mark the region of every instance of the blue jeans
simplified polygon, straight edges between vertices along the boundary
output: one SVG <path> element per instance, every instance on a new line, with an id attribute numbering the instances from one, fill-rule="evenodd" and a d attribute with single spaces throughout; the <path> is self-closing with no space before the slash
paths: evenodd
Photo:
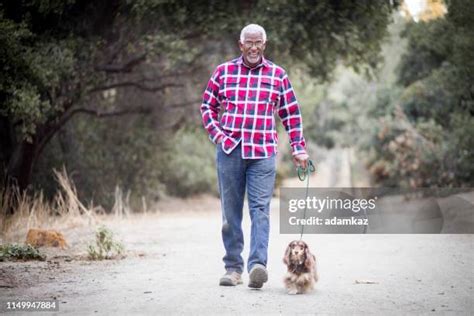
<path id="1" fill-rule="evenodd" d="M 244 247 L 244 239 L 241 225 L 242 221 L 245 192 L 247 190 L 249 210 L 251 221 L 251 234 L 250 251 L 247 266 L 248 272 L 257 263 L 267 266 L 267 259 L 270 223 L 269 218 L 270 202 L 272 197 L 276 174 L 275 155 L 269 158 L 259 159 L 241 159 L 241 145 L 237 146 L 230 154 L 226 154 L 218 144 L 217 149 L 217 169 L 223 221 L 222 236 L 226 253 L 223 259 L 227 271 L 235 271 L 242 273 L 245 265 L 241 255 Z"/>

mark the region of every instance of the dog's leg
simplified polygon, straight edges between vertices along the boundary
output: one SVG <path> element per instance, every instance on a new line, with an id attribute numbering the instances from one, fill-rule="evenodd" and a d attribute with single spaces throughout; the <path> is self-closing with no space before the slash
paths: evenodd
<path id="1" fill-rule="evenodd" d="M 296 276 L 295 275 L 291 273 L 287 273 L 284 279 L 284 283 L 287 290 L 287 293 L 291 295 L 297 294 L 297 289 L 295 284 L 296 280 Z"/>
<path id="2" fill-rule="evenodd" d="M 312 287 L 312 282 L 311 278 L 312 278 L 311 274 L 307 273 L 305 273 L 299 277 L 296 283 L 297 291 L 298 294 L 304 294 L 308 292 Z"/>
<path id="3" fill-rule="evenodd" d="M 298 290 L 295 284 L 291 284 L 289 288 L 288 286 L 288 291 L 286 292 L 290 295 L 294 295 L 298 294 Z"/>

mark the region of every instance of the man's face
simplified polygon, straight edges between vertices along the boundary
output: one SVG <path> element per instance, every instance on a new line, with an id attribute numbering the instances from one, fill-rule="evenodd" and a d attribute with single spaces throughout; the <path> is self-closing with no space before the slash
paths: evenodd
<path id="1" fill-rule="evenodd" d="M 244 33 L 244 40 L 243 44 L 239 39 L 239 46 L 246 64 L 251 67 L 257 66 L 260 62 L 263 55 L 265 49 L 265 45 L 262 34 L 260 32 L 256 33 Z"/>

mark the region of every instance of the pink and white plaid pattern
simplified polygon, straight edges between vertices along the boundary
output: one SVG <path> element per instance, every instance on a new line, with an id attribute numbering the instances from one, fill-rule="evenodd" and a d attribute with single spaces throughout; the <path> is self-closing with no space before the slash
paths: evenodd
<path id="1" fill-rule="evenodd" d="M 289 136 L 293 155 L 306 153 L 301 114 L 293 89 L 286 73 L 282 68 L 263 58 L 261 64 L 251 69 L 244 64 L 242 56 L 218 66 L 209 81 L 203 96 L 203 101 L 200 108 L 203 124 L 207 131 L 212 142 L 216 143 L 218 139 L 222 137 L 222 147 L 225 153 L 229 153 L 242 141 L 242 159 L 256 159 L 270 157 L 277 152 L 277 143 L 278 139 L 274 113 L 278 114 Z M 218 118 L 222 106 L 223 114 Z"/>

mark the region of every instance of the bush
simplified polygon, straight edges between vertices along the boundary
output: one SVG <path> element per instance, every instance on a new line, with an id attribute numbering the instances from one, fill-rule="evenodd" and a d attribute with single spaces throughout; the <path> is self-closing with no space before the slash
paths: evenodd
<path id="1" fill-rule="evenodd" d="M 122 243 L 115 240 L 114 237 L 113 232 L 106 227 L 102 226 L 97 229 L 96 234 L 96 241 L 95 245 L 88 245 L 88 253 L 89 259 L 94 260 L 113 259 L 120 255 L 124 252 L 124 247 Z"/>
<path id="2" fill-rule="evenodd" d="M 217 194 L 217 180 L 216 163 L 215 159 L 216 155 L 216 148 L 209 140 L 204 130 L 201 128 L 195 132 L 189 131 L 180 131 L 174 138 L 174 146 L 172 151 L 168 153 L 164 162 L 165 166 L 161 166 L 161 174 L 160 179 L 165 185 L 169 194 L 177 196 L 184 197 L 199 193 L 210 192 Z"/>
<path id="3" fill-rule="evenodd" d="M 39 260 L 44 261 L 46 258 L 46 256 L 40 253 L 37 249 L 30 245 L 8 244 L 6 245 L 0 245 L 0 261 L 13 260 Z"/>
<path id="4" fill-rule="evenodd" d="M 437 186 L 446 187 L 466 186 L 473 181 L 474 169 L 471 162 L 473 154 L 473 118 L 468 116 L 453 115 L 453 131 L 447 131 L 433 120 L 419 122 L 415 124 L 410 123 L 399 106 L 395 111 L 394 115 L 382 119 L 379 128 L 373 135 L 369 165 L 370 171 L 376 182 L 385 186 L 420 187 L 430 187 Z M 465 133 L 471 129 L 471 133 Z"/>

